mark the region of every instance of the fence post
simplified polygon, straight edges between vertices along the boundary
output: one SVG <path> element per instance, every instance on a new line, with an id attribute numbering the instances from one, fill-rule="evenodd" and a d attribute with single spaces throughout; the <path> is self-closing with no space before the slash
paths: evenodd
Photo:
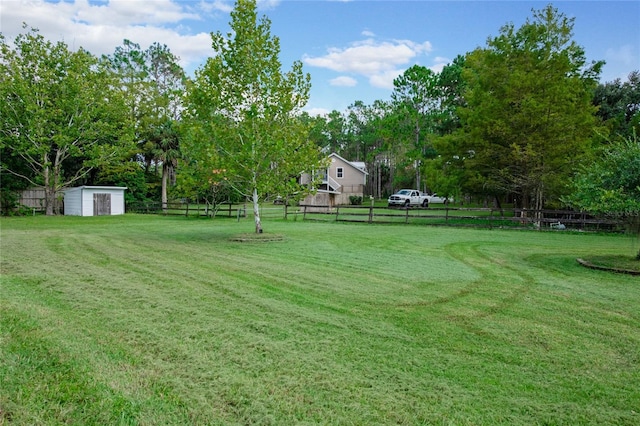
<path id="1" fill-rule="evenodd" d="M 494 209 L 492 207 L 490 210 L 489 227 L 491 230 L 493 227 L 493 213 Z"/>
<path id="2" fill-rule="evenodd" d="M 339 206 L 340 205 L 336 206 L 336 215 L 335 220 L 337 223 L 338 219 L 339 211 Z"/>
<path id="3" fill-rule="evenodd" d="M 369 209 L 369 219 L 368 223 L 371 224 L 373 220 L 373 206 L 370 206 Z"/>
<path id="4" fill-rule="evenodd" d="M 307 205 L 304 205 L 303 218 L 304 221 L 306 219 Z"/>

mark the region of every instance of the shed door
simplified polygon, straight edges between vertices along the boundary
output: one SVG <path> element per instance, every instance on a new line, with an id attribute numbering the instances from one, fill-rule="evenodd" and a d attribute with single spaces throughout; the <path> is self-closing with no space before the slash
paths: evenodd
<path id="1" fill-rule="evenodd" d="M 94 205 L 93 212 L 94 216 L 107 215 L 111 215 L 111 194 L 107 193 L 95 193 L 93 199 L 93 207 Z"/>

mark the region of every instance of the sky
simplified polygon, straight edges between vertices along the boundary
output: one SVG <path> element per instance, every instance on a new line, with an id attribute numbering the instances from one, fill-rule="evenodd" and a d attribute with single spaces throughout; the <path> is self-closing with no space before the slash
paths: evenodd
<path id="1" fill-rule="evenodd" d="M 287 72 L 295 61 L 301 61 L 305 72 L 310 73 L 312 86 L 309 101 L 304 109 L 313 115 L 345 110 L 357 100 L 371 105 L 375 100 L 389 100 L 393 89 L 393 80 L 411 66 L 420 65 L 438 72 L 457 56 L 487 45 L 488 38 L 497 36 L 504 25 L 512 24 L 517 28 L 532 18 L 532 9 L 540 10 L 550 3 L 567 17 L 574 19 L 574 41 L 584 48 L 587 60 L 606 60 L 601 77 L 603 83 L 619 78 L 624 82 L 631 71 L 640 70 L 640 1 L 523 1 L 335 0 L 258 0 L 258 14 L 271 20 L 271 34 L 280 38 L 282 70 Z M 127 38 L 145 49 L 155 42 L 167 45 L 190 76 L 213 54 L 210 32 L 229 32 L 230 13 L 235 3 L 230 0 L 0 0 L 0 31 L 8 42 L 24 31 L 23 23 L 38 29 L 43 36 L 53 42 L 63 41 L 72 49 L 83 48 L 97 55 L 111 55 Z"/>

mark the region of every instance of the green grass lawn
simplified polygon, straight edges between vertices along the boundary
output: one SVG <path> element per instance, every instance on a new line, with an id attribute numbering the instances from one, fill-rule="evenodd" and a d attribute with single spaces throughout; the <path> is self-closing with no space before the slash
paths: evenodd
<path id="1" fill-rule="evenodd" d="M 0 424 L 32 425 L 75 424 L 204 425 L 374 424 L 515 425 L 551 424 L 640 425 L 640 278 L 583 268 L 575 258 L 632 254 L 638 251 L 631 239 L 620 235 L 462 229 L 407 225 L 377 225 L 271 220 L 264 221 L 265 233 L 282 237 L 282 241 L 236 242 L 233 238 L 251 233 L 252 220 L 216 219 L 130 215 L 118 217 L 34 217 L 0 219 Z"/>

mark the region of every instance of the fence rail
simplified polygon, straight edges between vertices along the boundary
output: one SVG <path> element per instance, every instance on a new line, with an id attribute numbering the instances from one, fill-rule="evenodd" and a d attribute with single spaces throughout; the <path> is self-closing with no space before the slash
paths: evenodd
<path id="1" fill-rule="evenodd" d="M 389 224 L 397 223 L 404 224 L 419 224 L 441 226 L 528 229 L 583 230 L 617 232 L 623 230 L 623 225 L 620 221 L 596 217 L 587 213 L 567 210 L 542 210 L 509 208 L 468 208 L 460 207 L 396 208 L 369 206 L 348 206 L 306 205 L 297 206 L 275 205 L 261 205 L 260 214 L 262 218 L 289 218 L 305 220 Z M 253 216 L 252 205 L 227 203 L 215 205 L 194 203 L 168 203 L 164 205 L 157 203 L 132 204 L 127 206 L 127 212 L 170 215 L 178 215 L 191 217 L 230 218 L 239 220 Z"/>
<path id="2" fill-rule="evenodd" d="M 253 209 L 252 205 L 245 203 L 240 204 L 234 203 L 223 203 L 215 205 L 207 203 L 200 203 L 172 202 L 164 204 L 159 202 L 147 202 L 145 203 L 131 203 L 126 206 L 126 211 L 131 213 L 158 214 L 170 216 L 205 217 L 212 218 L 217 217 L 238 219 L 247 217 L 253 214 Z M 285 217 L 286 211 L 286 206 L 275 205 L 272 207 L 260 206 L 260 213 L 262 217 L 271 218 L 275 217 L 280 218 Z"/>
<path id="3" fill-rule="evenodd" d="M 620 221 L 596 217 L 583 212 L 564 210 L 506 209 L 490 208 L 435 207 L 421 208 L 400 208 L 352 206 L 323 206 L 299 205 L 304 220 L 337 221 L 342 222 L 423 224 L 449 226 L 463 226 L 497 228 L 516 228 L 594 230 L 611 231 L 619 231 L 623 229 L 623 225 Z"/>

